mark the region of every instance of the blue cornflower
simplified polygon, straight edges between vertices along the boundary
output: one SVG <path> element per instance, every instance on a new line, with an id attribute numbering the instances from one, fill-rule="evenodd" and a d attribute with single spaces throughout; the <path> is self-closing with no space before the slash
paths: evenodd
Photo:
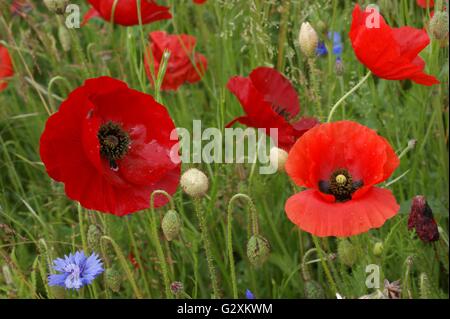
<path id="1" fill-rule="evenodd" d="M 342 54 L 343 50 L 343 45 L 340 33 L 336 32 L 330 32 L 328 33 L 328 37 L 331 41 L 332 39 L 333 47 L 333 54 L 339 56 Z"/>
<path id="2" fill-rule="evenodd" d="M 53 269 L 61 273 L 57 274 L 49 274 L 48 281 L 49 286 L 61 286 L 67 289 L 75 289 L 77 290 L 83 286 L 89 284 L 100 274 L 104 271 L 102 263 L 98 255 L 94 253 L 88 257 L 85 256 L 84 252 L 80 251 L 74 254 L 70 253 L 69 256 L 64 256 L 64 259 L 58 258 L 53 261 L 54 264 Z"/>
<path id="3" fill-rule="evenodd" d="M 255 297 L 253 293 L 248 289 L 246 291 L 246 299 L 255 299 Z"/>
<path id="4" fill-rule="evenodd" d="M 316 54 L 319 56 L 323 56 L 327 54 L 328 52 L 324 42 L 322 41 L 321 40 L 318 44 L 317 48 L 316 49 Z"/>

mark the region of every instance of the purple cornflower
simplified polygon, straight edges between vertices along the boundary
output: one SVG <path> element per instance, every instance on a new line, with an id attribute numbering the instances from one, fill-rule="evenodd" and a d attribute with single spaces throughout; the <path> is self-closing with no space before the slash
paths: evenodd
<path id="1" fill-rule="evenodd" d="M 253 293 L 248 289 L 246 291 L 246 299 L 255 299 L 255 297 Z"/>
<path id="2" fill-rule="evenodd" d="M 49 286 L 61 286 L 67 289 L 75 289 L 77 290 L 83 286 L 89 284 L 100 274 L 104 271 L 102 263 L 98 255 L 94 253 L 88 257 L 85 256 L 84 252 L 79 251 L 74 254 L 70 253 L 69 256 L 64 256 L 64 259 L 58 258 L 53 261 L 53 270 L 61 273 L 49 275 L 48 280 Z"/>

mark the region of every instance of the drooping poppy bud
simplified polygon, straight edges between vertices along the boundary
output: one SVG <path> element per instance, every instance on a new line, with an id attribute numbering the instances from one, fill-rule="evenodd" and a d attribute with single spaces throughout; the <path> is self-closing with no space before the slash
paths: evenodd
<path id="1" fill-rule="evenodd" d="M 305 293 L 305 297 L 308 299 L 325 299 L 325 296 L 324 291 L 321 285 L 317 281 L 311 280 L 306 280 L 305 283 L 304 289 Z"/>
<path id="2" fill-rule="evenodd" d="M 448 13 L 445 11 L 439 11 L 435 12 L 433 17 L 430 22 L 430 31 L 434 38 L 438 40 L 443 40 L 447 38 L 448 37 L 449 27 L 449 20 Z"/>
<path id="3" fill-rule="evenodd" d="M 319 39 L 317 34 L 313 27 L 311 26 L 309 22 L 305 22 L 303 23 L 302 23 L 299 35 L 299 43 L 301 51 L 308 57 L 312 57 L 315 55 L 316 49 L 318 45 Z"/>
<path id="4" fill-rule="evenodd" d="M 421 273 L 419 279 L 419 284 L 420 298 L 423 299 L 430 299 L 431 297 L 431 289 L 429 279 L 427 274 L 425 273 Z"/>
<path id="5" fill-rule="evenodd" d="M 112 291 L 116 293 L 120 291 L 121 283 L 121 276 L 120 272 L 113 268 L 107 268 L 105 272 L 105 283 L 108 288 Z"/>
<path id="6" fill-rule="evenodd" d="M 180 183 L 182 188 L 185 193 L 192 197 L 198 198 L 204 196 L 208 190 L 209 184 L 207 176 L 201 171 L 195 168 L 191 168 L 184 173 L 181 177 Z"/>
<path id="7" fill-rule="evenodd" d="M 250 262 L 253 266 L 257 267 L 263 265 L 268 258 L 270 254 L 270 244 L 268 240 L 263 237 L 259 235 L 253 235 L 249 240 L 247 244 L 247 255 Z"/>
<path id="8" fill-rule="evenodd" d="M 180 218 L 178 214 L 175 210 L 169 210 L 164 216 L 162 220 L 162 224 L 161 226 L 165 237 L 168 241 L 172 241 L 174 239 L 179 235 L 181 226 L 181 222 Z"/>
<path id="9" fill-rule="evenodd" d="M 415 229 L 418 236 L 422 241 L 427 242 L 431 242 L 439 240 L 439 234 L 438 227 L 434 219 L 433 215 L 432 210 L 428 204 L 424 196 L 418 195 L 413 198 L 409 217 L 408 222 L 408 229 L 410 230 Z"/>

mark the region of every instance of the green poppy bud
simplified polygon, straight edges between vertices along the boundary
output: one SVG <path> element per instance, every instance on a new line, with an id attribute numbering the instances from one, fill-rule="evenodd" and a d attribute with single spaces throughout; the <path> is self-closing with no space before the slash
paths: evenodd
<path id="1" fill-rule="evenodd" d="M 325 299 L 325 294 L 323 289 L 321 285 L 317 282 L 313 280 L 306 280 L 305 283 L 304 289 L 305 293 L 305 297 L 308 299 Z"/>
<path id="2" fill-rule="evenodd" d="M 438 40 L 443 40 L 447 38 L 449 30 L 449 22 L 448 13 L 445 11 L 436 11 L 433 17 L 430 22 L 430 31 L 434 38 Z"/>
<path id="3" fill-rule="evenodd" d="M 44 0 L 44 4 L 46 5 L 49 10 L 57 14 L 61 14 L 60 15 L 64 14 L 66 8 L 69 3 L 69 0 Z"/>
<path id="4" fill-rule="evenodd" d="M 65 26 L 64 25 L 60 25 L 58 30 L 58 34 L 59 40 L 64 51 L 66 52 L 70 51 L 71 47 L 71 40 L 69 32 Z"/>
<path id="5" fill-rule="evenodd" d="M 172 241 L 174 239 L 179 235 L 181 227 L 181 221 L 178 213 L 174 210 L 169 210 L 164 216 L 162 220 L 162 224 L 161 226 L 165 237 L 168 241 Z"/>
<path id="6" fill-rule="evenodd" d="M 356 260 L 356 252 L 353 245 L 352 246 L 351 242 L 346 239 L 344 239 L 339 242 L 337 252 L 338 250 L 338 256 L 341 262 L 345 265 L 349 267 L 352 267 Z"/>
<path id="7" fill-rule="evenodd" d="M 120 292 L 121 282 L 121 276 L 120 272 L 119 272 L 113 268 L 107 268 L 105 271 L 105 283 L 108 288 L 112 291 L 116 293 Z"/>
<path id="8" fill-rule="evenodd" d="M 378 257 L 382 255 L 383 251 L 383 244 L 382 242 L 378 242 L 374 244 L 373 250 L 373 254 Z"/>
<path id="9" fill-rule="evenodd" d="M 256 267 L 263 265 L 268 258 L 270 254 L 270 244 L 267 239 L 259 235 L 253 235 L 249 240 L 247 244 L 247 255 L 251 264 Z"/>

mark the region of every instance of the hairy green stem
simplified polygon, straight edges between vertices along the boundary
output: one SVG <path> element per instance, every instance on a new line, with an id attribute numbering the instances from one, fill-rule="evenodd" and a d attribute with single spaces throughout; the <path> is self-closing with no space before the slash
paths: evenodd
<path id="1" fill-rule="evenodd" d="M 335 103 L 331 109 L 328 117 L 327 122 L 330 122 L 333 115 L 339 105 L 348 97 L 353 93 L 369 78 L 372 73 L 371 71 L 367 71 L 369 72 L 350 90 Z"/>

